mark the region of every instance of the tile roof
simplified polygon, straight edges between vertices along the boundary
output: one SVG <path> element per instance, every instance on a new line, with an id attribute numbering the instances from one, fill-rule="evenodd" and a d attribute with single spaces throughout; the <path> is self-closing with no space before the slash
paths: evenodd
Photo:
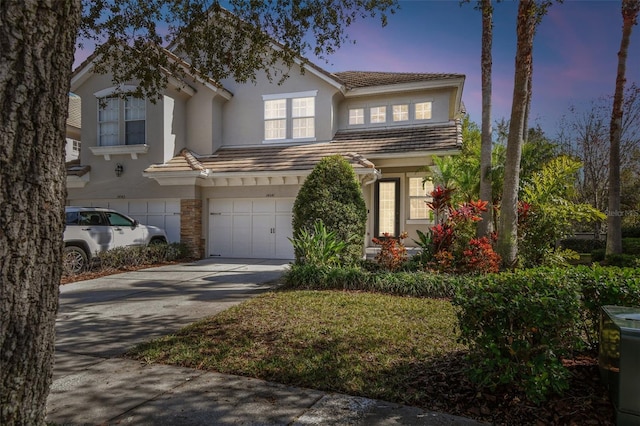
<path id="1" fill-rule="evenodd" d="M 406 73 L 384 72 L 356 71 L 335 72 L 334 74 L 339 80 L 343 82 L 348 90 L 358 88 L 376 86 L 392 85 L 397 84 L 430 81 L 465 78 L 463 74 L 426 73 Z"/>
<path id="2" fill-rule="evenodd" d="M 208 169 L 215 173 L 243 173 L 311 170 L 321 158 L 336 154 L 342 155 L 357 169 L 372 169 L 375 163 L 368 159 L 383 158 L 391 154 L 406 153 L 408 157 L 421 153 L 457 149 L 460 145 L 460 126 L 458 122 L 450 122 L 445 124 L 410 128 L 352 131 L 339 131 L 331 142 L 283 146 L 279 145 L 270 145 L 241 148 L 222 148 L 208 156 L 198 156 L 186 149 L 165 164 L 151 166 L 144 171 L 153 173 L 191 171 Z"/>

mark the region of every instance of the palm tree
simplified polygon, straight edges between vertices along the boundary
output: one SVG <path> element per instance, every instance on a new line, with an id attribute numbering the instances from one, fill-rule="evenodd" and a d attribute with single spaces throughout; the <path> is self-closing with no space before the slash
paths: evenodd
<path id="1" fill-rule="evenodd" d="M 479 0 L 479 7 L 482 13 L 482 51 L 481 55 L 482 101 L 481 145 L 480 166 L 480 189 L 479 193 L 480 199 L 488 202 L 487 209 L 482 215 L 483 220 L 478 223 L 478 236 L 487 236 L 493 232 L 492 181 L 491 182 L 492 160 L 492 139 L 491 116 L 492 76 L 492 36 L 493 24 L 492 19 L 493 11 L 492 0 Z"/>
<path id="2" fill-rule="evenodd" d="M 609 174 L 609 186 L 606 251 L 607 254 L 618 254 L 622 252 L 621 215 L 620 207 L 621 203 L 620 156 L 620 142 L 622 129 L 623 105 L 627 53 L 633 26 L 637 23 L 637 19 L 640 8 L 640 0 L 622 0 L 622 13 L 623 21 L 621 45 L 618 55 L 618 63 L 614 98 L 610 129 Z"/>
<path id="3" fill-rule="evenodd" d="M 498 224 L 498 240 L 497 249 L 502 258 L 504 267 L 511 268 L 515 265 L 517 257 L 517 212 L 520 165 L 524 131 L 526 128 L 527 108 L 529 97 L 529 87 L 533 56 L 533 41 L 537 25 L 544 15 L 551 1 L 520 0 L 518 9 L 517 26 L 517 43 L 513 99 L 507 144 L 504 180 L 501 207 L 501 215 Z"/>

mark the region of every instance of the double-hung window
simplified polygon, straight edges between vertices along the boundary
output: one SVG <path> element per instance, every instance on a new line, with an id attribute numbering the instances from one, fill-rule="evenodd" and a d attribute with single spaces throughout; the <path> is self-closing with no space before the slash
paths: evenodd
<path id="1" fill-rule="evenodd" d="M 144 99 L 139 99 L 132 96 L 128 96 L 124 99 L 114 97 L 110 97 L 98 99 L 98 146 L 134 145 L 145 144 L 146 140 L 146 103 Z"/>
<path id="2" fill-rule="evenodd" d="M 426 203 L 431 198 L 427 196 L 433 189 L 433 183 L 429 181 L 423 182 L 423 178 L 419 177 L 409 177 L 409 220 L 425 220 L 430 218 L 430 210 Z"/>
<path id="3" fill-rule="evenodd" d="M 99 100 L 98 124 L 99 132 L 99 146 L 112 146 L 120 144 L 119 137 L 119 98 L 107 98 Z"/>
<path id="4" fill-rule="evenodd" d="M 312 91 L 308 92 L 273 95 L 267 95 L 263 96 L 264 106 L 264 140 L 268 142 L 306 140 L 313 140 L 315 137 L 315 103 L 317 91 Z"/>

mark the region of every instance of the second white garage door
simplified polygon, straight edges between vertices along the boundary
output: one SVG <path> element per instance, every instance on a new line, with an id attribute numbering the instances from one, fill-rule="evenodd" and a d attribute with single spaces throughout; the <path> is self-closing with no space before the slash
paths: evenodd
<path id="1" fill-rule="evenodd" d="M 292 245 L 288 238 L 292 237 L 292 210 L 294 199 L 290 198 L 269 198 L 265 199 L 209 199 L 209 239 L 208 252 L 209 256 L 231 257 L 238 258 L 260 258 L 293 259 L 294 255 Z"/>

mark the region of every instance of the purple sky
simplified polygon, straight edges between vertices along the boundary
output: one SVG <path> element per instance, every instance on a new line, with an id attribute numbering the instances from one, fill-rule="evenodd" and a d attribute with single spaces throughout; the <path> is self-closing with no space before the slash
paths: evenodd
<path id="1" fill-rule="evenodd" d="M 481 48 L 481 13 L 474 9 L 475 1 L 461 6 L 458 0 L 416 0 L 400 2 L 401 10 L 389 18 L 388 26 L 382 29 L 377 21 L 359 21 L 349 32 L 358 42 L 354 45 L 345 46 L 326 63 L 318 64 L 331 71 L 362 70 L 462 73 L 466 75 L 463 99 L 472 120 L 480 124 L 481 114 L 480 52 Z M 540 124 L 550 138 L 556 136 L 558 120 L 567 112 L 570 105 L 587 106 L 591 100 L 614 92 L 618 50 L 620 46 L 622 22 L 620 1 L 565 0 L 563 4 L 554 4 L 539 26 L 534 42 L 534 71 L 532 109 L 530 125 Z M 517 1 L 506 0 L 494 6 L 493 80 L 493 121 L 510 116 L 515 55 Z M 633 30 L 627 63 L 627 84 L 633 82 L 640 83 L 640 27 L 636 26 Z"/>
<path id="2" fill-rule="evenodd" d="M 481 13 L 474 9 L 475 0 L 461 6 L 459 0 L 400 0 L 400 12 L 389 17 L 389 24 L 382 29 L 378 20 L 372 19 L 358 21 L 348 32 L 356 44 L 347 44 L 329 58 L 329 63 L 314 61 L 320 66 L 330 71 L 363 70 L 377 71 L 459 73 L 466 75 L 463 99 L 472 120 L 480 124 L 481 114 L 480 61 L 481 37 Z M 558 121 L 571 105 L 586 106 L 593 100 L 604 95 L 613 94 L 622 22 L 620 0 L 566 0 L 561 4 L 554 4 L 539 26 L 534 43 L 534 74 L 532 108 L 530 125 L 540 124 L 550 138 L 556 136 Z M 510 116 L 516 37 L 515 33 L 517 1 L 505 0 L 494 6 L 493 82 L 493 121 Z M 633 31 L 627 64 L 627 84 L 635 82 L 640 84 L 640 27 L 636 26 Z M 76 65 L 89 53 L 78 51 Z"/>

